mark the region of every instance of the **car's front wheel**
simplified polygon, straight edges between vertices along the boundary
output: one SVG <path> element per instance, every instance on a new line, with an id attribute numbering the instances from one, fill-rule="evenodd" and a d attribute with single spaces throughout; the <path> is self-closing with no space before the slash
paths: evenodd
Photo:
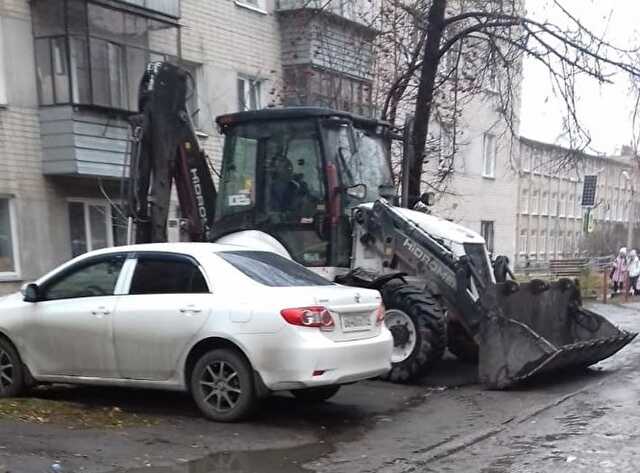
<path id="1" fill-rule="evenodd" d="M 14 397 L 18 395 L 23 391 L 24 385 L 24 372 L 20 358 L 14 347 L 6 340 L 0 337 L 0 398 L 7 397 Z"/>
<path id="2" fill-rule="evenodd" d="M 299 399 L 303 401 L 310 402 L 322 402 L 327 400 L 334 396 L 340 389 L 340 385 L 334 385 L 330 386 L 324 386 L 311 388 L 299 389 L 291 391 L 294 396 Z"/>
<path id="3" fill-rule="evenodd" d="M 196 363 L 191 376 L 191 392 L 194 400 L 204 415 L 214 421 L 227 422 L 237 421 L 247 417 L 253 409 L 257 401 L 251 367 L 244 357 L 232 350 L 226 349 L 215 349 L 204 354 Z"/>

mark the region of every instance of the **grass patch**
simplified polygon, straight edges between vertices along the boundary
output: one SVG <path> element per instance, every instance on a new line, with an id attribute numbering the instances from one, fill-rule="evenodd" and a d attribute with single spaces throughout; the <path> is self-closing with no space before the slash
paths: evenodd
<path id="1" fill-rule="evenodd" d="M 63 426 L 69 429 L 118 429 L 130 427 L 141 427 L 158 425 L 160 421 L 155 418 L 128 412 L 117 407 L 93 406 L 65 401 L 35 398 L 9 398 L 0 400 L 0 421 L 6 420 L 38 424 L 50 424 Z"/>

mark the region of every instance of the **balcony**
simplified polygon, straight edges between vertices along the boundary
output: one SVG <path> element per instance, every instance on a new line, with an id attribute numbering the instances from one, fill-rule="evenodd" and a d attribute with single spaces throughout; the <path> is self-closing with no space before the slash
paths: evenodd
<path id="1" fill-rule="evenodd" d="M 128 125 L 124 119 L 108 115 L 102 112 L 74 107 L 70 105 L 53 106 L 40 109 L 40 124 L 43 155 L 43 174 L 51 176 L 69 176 L 115 178 L 127 177 L 124 166 L 127 151 Z"/>
<path id="2" fill-rule="evenodd" d="M 131 5 L 137 6 L 175 18 L 180 18 L 180 0 L 119 0 L 117 1 Z"/>

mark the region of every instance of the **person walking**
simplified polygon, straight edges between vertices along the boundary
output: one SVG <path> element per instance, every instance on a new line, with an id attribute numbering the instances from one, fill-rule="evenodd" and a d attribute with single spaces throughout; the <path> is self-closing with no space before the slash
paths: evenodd
<path id="1" fill-rule="evenodd" d="M 610 277 L 613 283 L 613 292 L 612 297 L 616 295 L 620 291 L 624 290 L 624 285 L 625 279 L 627 275 L 627 250 L 625 247 L 621 247 L 618 255 L 614 261 L 613 265 L 613 269 L 611 273 Z"/>
<path id="2" fill-rule="evenodd" d="M 632 249 L 629 255 L 628 268 L 630 283 L 630 288 L 634 296 L 637 296 L 640 292 L 637 285 L 640 274 L 640 260 L 635 249 Z"/>

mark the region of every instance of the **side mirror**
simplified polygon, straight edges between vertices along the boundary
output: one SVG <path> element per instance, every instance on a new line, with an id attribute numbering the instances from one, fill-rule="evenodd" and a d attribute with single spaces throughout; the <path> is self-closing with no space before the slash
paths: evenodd
<path id="1" fill-rule="evenodd" d="M 433 206 L 435 203 L 435 194 L 432 192 L 424 192 L 420 197 L 420 202 L 427 206 Z"/>
<path id="2" fill-rule="evenodd" d="M 23 300 L 26 302 L 37 302 L 39 299 L 40 293 L 38 285 L 35 283 L 28 283 L 22 287 L 21 292 L 23 296 Z"/>
<path id="3" fill-rule="evenodd" d="M 367 192 L 367 186 L 364 184 L 356 184 L 345 189 L 348 196 L 361 200 L 365 199 Z"/>

